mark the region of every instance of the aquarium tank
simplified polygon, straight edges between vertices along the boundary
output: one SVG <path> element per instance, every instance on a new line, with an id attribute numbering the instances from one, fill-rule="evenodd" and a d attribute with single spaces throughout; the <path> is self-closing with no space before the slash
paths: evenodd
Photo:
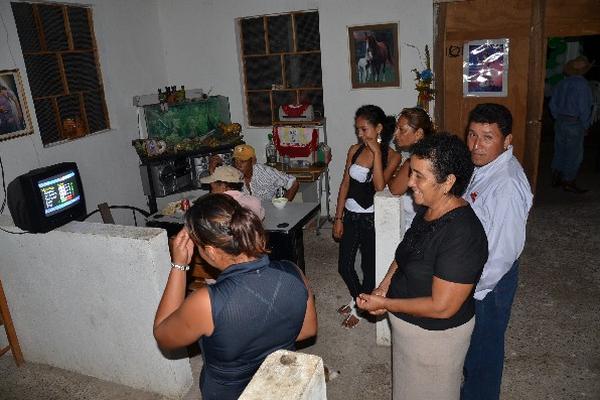
<path id="1" fill-rule="evenodd" d="M 223 96 L 211 96 L 205 99 L 196 99 L 177 104 L 169 105 L 168 110 L 162 111 L 159 104 L 145 106 L 144 108 L 148 138 L 153 139 L 164 140 L 170 147 L 188 139 L 197 139 L 209 136 L 215 133 L 219 124 L 229 124 L 231 120 L 228 98 Z"/>

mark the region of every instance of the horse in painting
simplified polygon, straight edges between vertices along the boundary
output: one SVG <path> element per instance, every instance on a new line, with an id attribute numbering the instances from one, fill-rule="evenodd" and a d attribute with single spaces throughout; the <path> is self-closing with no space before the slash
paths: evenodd
<path id="1" fill-rule="evenodd" d="M 357 62 L 358 79 L 359 83 L 365 83 L 370 79 L 371 75 L 371 68 L 370 61 L 367 56 L 359 59 Z"/>
<path id="2" fill-rule="evenodd" d="M 366 83 L 371 77 L 371 63 L 372 55 L 369 49 L 368 42 L 365 42 L 365 56 L 358 59 L 357 64 L 358 79 L 359 83 Z"/>
<path id="3" fill-rule="evenodd" d="M 370 58 L 371 72 L 374 81 L 384 81 L 386 62 L 393 66 L 393 62 L 390 51 L 386 42 L 377 41 L 374 35 L 368 34 L 365 40 L 367 44 L 367 53 Z"/>

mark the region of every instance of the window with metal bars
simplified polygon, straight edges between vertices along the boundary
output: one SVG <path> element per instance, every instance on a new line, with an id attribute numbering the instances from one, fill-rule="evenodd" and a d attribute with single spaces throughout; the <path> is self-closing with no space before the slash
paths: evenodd
<path id="1" fill-rule="evenodd" d="M 11 5 L 26 67 L 26 72 L 34 104 L 39 129 L 44 146 L 74 139 L 110 128 L 96 44 L 93 27 L 92 12 L 89 7 L 62 4 L 13 2 Z"/>
<path id="2" fill-rule="evenodd" d="M 283 105 L 308 103 L 312 105 L 315 113 L 315 118 L 322 119 L 324 115 L 319 24 L 319 15 L 317 11 L 307 11 L 265 16 L 243 18 L 239 20 L 241 35 L 241 47 L 245 85 L 246 106 L 248 122 L 251 126 L 269 126 L 279 122 L 279 107 Z"/>

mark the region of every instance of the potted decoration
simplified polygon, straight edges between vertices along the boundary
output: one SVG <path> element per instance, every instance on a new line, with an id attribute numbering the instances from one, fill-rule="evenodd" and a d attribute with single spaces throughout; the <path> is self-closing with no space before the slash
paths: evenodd
<path id="1" fill-rule="evenodd" d="M 415 73 L 415 78 L 416 84 L 415 88 L 418 93 L 417 102 L 417 106 L 423 109 L 427 112 L 429 112 L 429 102 L 433 100 L 435 91 L 432 87 L 433 79 L 433 73 L 431 69 L 430 54 L 427 44 L 425 47 L 425 57 L 424 68 L 420 71 L 416 68 L 411 71 Z M 415 46 L 409 45 L 409 46 L 417 48 Z M 419 51 L 419 56 L 421 59 L 421 55 Z"/>

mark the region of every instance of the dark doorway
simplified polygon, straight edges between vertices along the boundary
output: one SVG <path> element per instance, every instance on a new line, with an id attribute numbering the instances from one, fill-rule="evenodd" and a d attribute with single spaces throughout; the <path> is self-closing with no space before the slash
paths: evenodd
<path id="1" fill-rule="evenodd" d="M 557 37 L 549 38 L 547 51 L 545 88 L 544 93 L 544 105 L 542 117 L 542 127 L 540 147 L 539 174 L 536 195 L 540 197 L 554 196 L 563 191 L 559 188 L 549 189 L 550 185 L 551 165 L 554 143 L 553 119 L 548 106 L 553 87 L 563 78 L 562 69 L 565 63 L 579 55 L 584 55 L 595 65 L 583 76 L 589 81 L 591 86 L 600 87 L 600 34 L 591 36 L 565 37 Z M 593 122 L 589 129 L 584 142 L 584 158 L 577 179 L 581 186 L 591 190 L 589 194 L 599 191 L 600 161 L 600 93 L 594 88 L 595 98 L 595 113 L 592 117 Z"/>

